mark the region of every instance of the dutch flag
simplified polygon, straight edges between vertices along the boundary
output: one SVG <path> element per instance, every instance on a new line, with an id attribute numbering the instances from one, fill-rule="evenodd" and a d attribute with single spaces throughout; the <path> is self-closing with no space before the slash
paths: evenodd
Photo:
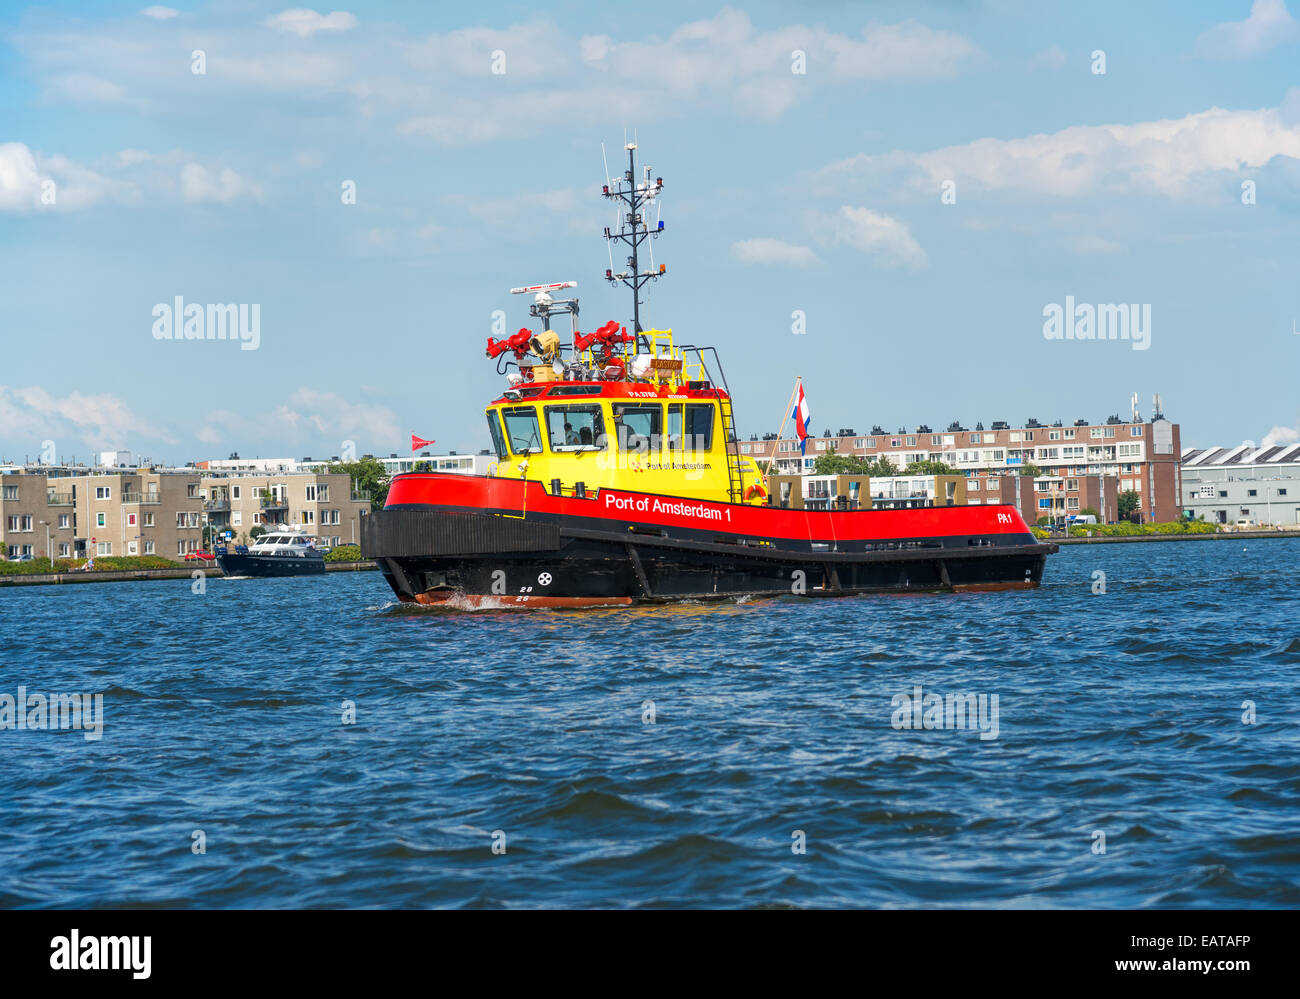
<path id="1" fill-rule="evenodd" d="M 811 423 L 810 409 L 800 381 L 797 385 L 796 395 L 791 417 L 794 421 L 796 433 L 800 443 L 801 455 L 806 454 L 806 442 L 809 435 L 809 430 Z"/>

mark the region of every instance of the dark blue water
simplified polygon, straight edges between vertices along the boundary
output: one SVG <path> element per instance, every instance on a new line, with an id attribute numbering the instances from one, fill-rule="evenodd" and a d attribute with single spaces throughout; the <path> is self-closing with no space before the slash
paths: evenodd
<path id="1" fill-rule="evenodd" d="M 201 596 L 185 581 L 1 589 L 0 691 L 103 692 L 105 727 L 98 742 L 73 731 L 0 731 L 0 904 L 7 906 L 1093 906 L 1293 907 L 1300 904 L 1300 604 L 1295 591 L 1300 539 L 1072 546 L 1052 558 L 1038 592 L 757 602 L 610 611 L 461 613 L 398 608 L 374 571 L 295 580 L 212 580 Z M 969 729 L 896 729 L 891 699 L 920 685 L 928 692 L 999 695 L 997 738 Z M 1092 594 L 1093 571 L 1106 572 L 1106 594 Z M 356 703 L 356 724 L 342 724 L 343 701 Z M 1242 723 L 1244 701 L 1255 703 L 1256 723 Z M 194 831 L 203 830 L 207 853 L 193 853 Z M 493 832 L 504 832 L 504 853 L 493 853 Z M 799 830 L 807 853 L 792 851 Z"/>

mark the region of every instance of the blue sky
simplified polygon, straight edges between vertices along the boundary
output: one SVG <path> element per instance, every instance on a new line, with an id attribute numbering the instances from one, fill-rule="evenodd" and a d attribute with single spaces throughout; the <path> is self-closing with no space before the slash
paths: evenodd
<path id="1" fill-rule="evenodd" d="M 402 452 L 411 431 L 461 451 L 487 446 L 481 408 L 501 386 L 483 350 L 495 309 L 506 309 L 511 332 L 529 321 L 512 285 L 578 279 L 585 329 L 630 314 L 629 293 L 606 287 L 601 142 L 617 162 L 625 128 L 636 129 L 643 157 L 664 180 L 665 236 L 653 248 L 669 277 L 649 288 L 644 321 L 722 349 L 743 435 L 775 429 L 796 373 L 804 377 L 815 429 L 1090 418 L 1125 412 L 1135 390 L 1145 416 L 1157 391 L 1188 446 L 1297 439 L 1300 300 L 1300 2 L 1277 0 L 1146 3 L 963 2 L 699 5 L 662 2 L 632 19 L 627 5 L 367 3 L 333 11 L 239 2 L 176 7 L 105 3 L 27 5 L 5 1 L 0 22 L 0 457 L 22 460 L 53 439 L 61 460 L 116 446 L 172 463 L 224 455 L 331 456 L 351 439 L 359 452 Z M 1078 303 L 1151 305 L 1151 346 L 1044 338 L 1044 309 L 1070 296 Z M 154 339 L 154 305 L 184 301 L 259 305 L 260 345 Z M 343 204 L 343 182 L 356 183 L 356 204 Z M 806 315 L 806 335 L 791 332 L 794 312 Z"/>

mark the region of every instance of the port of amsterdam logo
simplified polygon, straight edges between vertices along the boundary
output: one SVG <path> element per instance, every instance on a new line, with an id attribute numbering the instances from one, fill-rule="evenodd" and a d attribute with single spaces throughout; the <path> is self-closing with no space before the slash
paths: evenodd
<path id="1" fill-rule="evenodd" d="M 544 572 L 538 575 L 538 584 L 542 586 L 549 586 L 552 581 L 552 576 L 548 573 Z"/>

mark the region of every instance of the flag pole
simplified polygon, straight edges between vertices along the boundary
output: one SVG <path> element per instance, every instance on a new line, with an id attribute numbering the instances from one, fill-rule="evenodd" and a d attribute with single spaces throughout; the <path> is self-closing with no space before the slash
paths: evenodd
<path id="1" fill-rule="evenodd" d="M 776 444 L 778 447 L 786 421 L 790 419 L 791 410 L 801 382 L 801 376 L 796 376 L 796 381 L 795 386 L 792 390 L 791 396 L 783 412 L 783 418 L 778 429 Z M 765 477 L 771 473 L 771 469 L 775 456 L 775 450 L 772 456 L 769 457 L 765 473 Z"/>

